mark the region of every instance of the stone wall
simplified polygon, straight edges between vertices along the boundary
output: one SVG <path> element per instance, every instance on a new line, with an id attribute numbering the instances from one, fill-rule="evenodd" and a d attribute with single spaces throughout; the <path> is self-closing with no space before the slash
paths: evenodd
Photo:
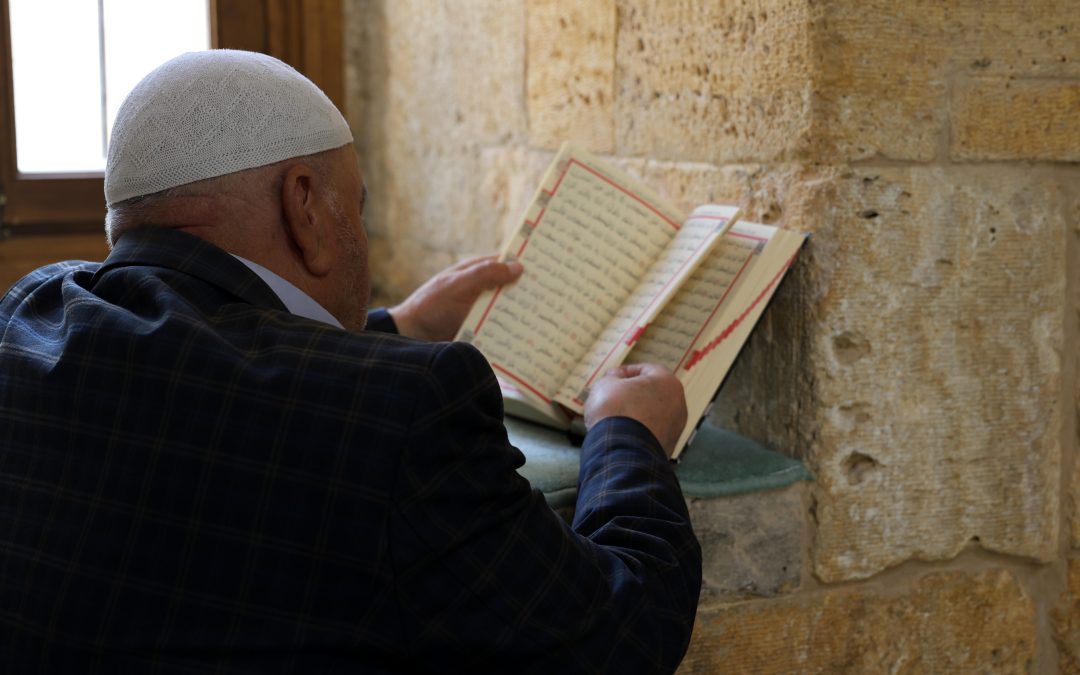
<path id="1" fill-rule="evenodd" d="M 817 480 L 797 494 L 762 495 L 733 509 L 738 526 L 702 522 L 703 538 L 732 537 L 746 545 L 707 544 L 711 575 L 747 570 L 738 594 L 713 590 L 704 600 L 685 672 L 1080 672 L 1080 376 L 1080 0 L 860 0 L 529 0 L 354 0 L 346 3 L 348 110 L 372 198 L 368 217 L 376 295 L 385 302 L 400 297 L 436 270 L 463 256 L 494 250 L 530 196 L 555 148 L 566 138 L 610 157 L 688 209 L 709 200 L 742 204 L 750 218 L 814 233 L 721 393 L 717 421 L 807 463 Z M 799 573 L 753 562 L 754 555 L 795 559 Z M 773 538 L 778 508 L 796 532 Z"/>

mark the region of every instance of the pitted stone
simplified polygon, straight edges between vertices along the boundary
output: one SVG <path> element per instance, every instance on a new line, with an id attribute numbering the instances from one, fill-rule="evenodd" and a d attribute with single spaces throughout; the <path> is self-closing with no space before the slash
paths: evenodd
<path id="1" fill-rule="evenodd" d="M 975 537 L 988 549 L 1044 561 L 1056 555 L 1060 504 L 1062 351 L 1065 347 L 1061 303 L 1065 290 L 1065 235 L 1071 197 L 1069 184 L 1055 171 L 1011 171 L 992 168 L 915 168 L 863 169 L 790 188 L 801 193 L 799 221 L 818 225 L 790 278 L 785 281 L 728 380 L 717 404 L 716 422 L 786 452 L 805 448 L 815 482 L 818 528 L 813 551 L 815 573 L 826 582 L 866 577 L 909 559 L 938 560 L 952 558 Z"/>
<path id="2" fill-rule="evenodd" d="M 692 524 L 703 550 L 703 599 L 734 599 L 750 597 L 772 597 L 794 591 L 800 582 L 807 515 L 804 500 L 807 484 L 797 483 L 785 489 L 709 499 L 689 499 Z"/>
<path id="3" fill-rule="evenodd" d="M 958 572 L 931 574 L 899 587 L 827 590 L 777 599 L 713 605 L 701 608 L 691 644 L 679 672 L 685 675 L 723 672 L 786 675 L 790 673 L 1025 673 L 1035 656 L 1037 619 L 1034 605 L 1011 574 L 1002 570 L 967 574 Z"/>
<path id="4" fill-rule="evenodd" d="M 610 153 L 613 148 L 613 125 L 616 13 L 614 0 L 594 0 L 584 3 L 573 0 L 539 0 L 527 5 L 528 68 L 526 81 L 530 145 L 556 150 L 563 141 L 571 141 L 595 153 Z"/>

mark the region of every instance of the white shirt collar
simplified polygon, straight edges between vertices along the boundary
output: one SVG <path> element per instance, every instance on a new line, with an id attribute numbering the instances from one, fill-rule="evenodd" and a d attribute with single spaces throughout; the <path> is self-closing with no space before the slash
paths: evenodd
<path id="1" fill-rule="evenodd" d="M 255 273 L 272 289 L 290 313 L 302 317 L 330 324 L 339 328 L 344 328 L 342 324 L 331 314 L 313 299 L 290 282 L 268 269 L 254 262 L 237 255 L 231 254 Z"/>

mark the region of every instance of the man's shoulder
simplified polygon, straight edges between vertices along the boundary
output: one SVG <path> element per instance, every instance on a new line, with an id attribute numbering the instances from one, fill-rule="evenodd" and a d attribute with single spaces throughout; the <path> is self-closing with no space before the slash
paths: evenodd
<path id="1" fill-rule="evenodd" d="M 414 390 L 433 386 L 456 391 L 494 377 L 486 360 L 474 346 L 459 342 L 427 342 L 391 333 L 372 331 L 349 331 L 285 312 L 234 302 L 202 316 L 179 313 L 175 320 L 183 324 L 176 329 L 185 333 L 185 339 L 197 340 L 206 354 L 218 361 L 271 375 L 275 380 L 292 381 L 299 377 L 309 381 L 320 381 L 326 386 L 348 388 L 363 387 L 379 383 L 403 390 Z"/>
<path id="2" fill-rule="evenodd" d="M 8 321 L 18 306 L 31 296 L 37 294 L 39 298 L 50 298 L 62 303 L 61 293 L 47 294 L 41 292 L 51 287 L 60 287 L 65 279 L 75 276 L 91 277 L 100 268 L 102 263 L 76 260 L 54 263 L 38 268 L 17 281 L 0 296 L 0 322 Z"/>
<path id="3" fill-rule="evenodd" d="M 6 301 L 9 296 L 23 297 L 39 287 L 50 282 L 56 282 L 73 273 L 85 272 L 92 275 L 101 267 L 102 263 L 78 260 L 71 260 L 52 263 L 34 270 L 17 281 L 4 293 L 3 297 Z"/>

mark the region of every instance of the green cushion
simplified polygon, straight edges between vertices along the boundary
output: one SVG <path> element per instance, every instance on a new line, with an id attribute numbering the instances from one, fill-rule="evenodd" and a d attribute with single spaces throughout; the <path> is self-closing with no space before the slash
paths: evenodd
<path id="1" fill-rule="evenodd" d="M 553 509 L 575 505 L 580 454 L 578 448 L 571 444 L 566 433 L 507 416 L 505 423 L 511 443 L 521 450 L 526 458 L 526 464 L 518 471 L 537 489 L 542 491 Z"/>
<path id="2" fill-rule="evenodd" d="M 783 487 L 800 480 L 810 480 L 811 476 L 802 463 L 795 459 L 772 451 L 745 437 L 705 422 L 699 428 L 692 442 L 683 452 L 676 470 L 685 496 L 696 498 L 728 496 Z M 579 451 L 570 441 L 565 433 L 513 418 L 506 418 L 506 426 L 512 443 L 524 453 L 527 462 L 519 472 L 536 488 L 542 491 L 553 509 L 572 506 L 576 500 Z"/>
<path id="3" fill-rule="evenodd" d="M 800 461 L 773 451 L 744 436 L 706 423 L 701 425 L 689 446 L 682 452 L 676 471 L 685 495 L 689 497 L 707 498 L 734 495 L 783 487 L 798 481 L 811 479 L 810 473 Z"/>

